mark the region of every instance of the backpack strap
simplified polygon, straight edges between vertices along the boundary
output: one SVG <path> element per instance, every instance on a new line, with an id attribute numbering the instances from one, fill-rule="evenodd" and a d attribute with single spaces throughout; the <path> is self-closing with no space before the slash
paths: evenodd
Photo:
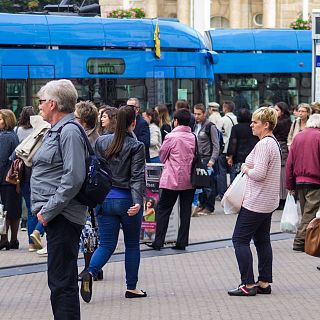
<path id="1" fill-rule="evenodd" d="M 232 123 L 232 124 L 234 127 L 234 123 L 231 117 L 229 116 L 225 116 L 228 118 L 229 118 Z"/>
<path id="2" fill-rule="evenodd" d="M 272 138 L 277 144 L 280 154 L 281 160 L 282 158 L 282 154 L 281 147 L 277 139 L 273 136 L 265 136 L 264 138 L 263 136 L 263 140 L 265 138 Z"/>
<path id="3" fill-rule="evenodd" d="M 61 155 L 60 137 L 61 132 L 65 125 L 69 124 L 73 124 L 77 126 L 79 129 L 85 141 L 87 149 L 90 155 L 95 155 L 94 151 L 83 128 L 78 122 L 72 121 L 68 121 L 60 127 L 59 128 L 56 132 L 57 133 L 56 140 L 60 141 L 59 142 L 59 147 L 60 153 Z"/>

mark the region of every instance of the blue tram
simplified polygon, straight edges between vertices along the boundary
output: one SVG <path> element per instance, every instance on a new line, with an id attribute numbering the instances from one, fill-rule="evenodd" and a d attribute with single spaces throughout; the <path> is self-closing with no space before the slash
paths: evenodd
<path id="1" fill-rule="evenodd" d="M 255 110 L 260 104 L 268 102 L 273 104 L 280 101 L 285 101 L 290 107 L 302 102 L 311 102 L 312 41 L 311 31 L 304 30 L 282 29 L 218 29 L 208 31 L 206 35 L 211 43 L 211 49 L 219 54 L 219 62 L 215 67 L 215 88 L 210 92 L 211 98 L 221 102 L 225 100 L 234 100 L 237 107 L 245 106 Z"/>
<path id="2" fill-rule="evenodd" d="M 37 105 L 36 94 L 41 86 L 51 79 L 66 78 L 72 80 L 78 91 L 80 100 L 93 100 L 97 105 L 106 104 L 117 106 L 125 102 L 130 97 L 136 97 L 141 100 L 142 108 L 162 103 L 167 105 L 171 112 L 176 99 L 187 99 L 191 105 L 208 101 L 208 83 L 213 79 L 213 65 L 216 61 L 216 56 L 209 49 L 203 37 L 194 30 L 175 21 L 147 19 L 113 19 L 109 18 L 27 14 L 0 14 L 0 106 L 10 108 L 18 114 L 24 105 Z M 160 58 L 156 56 L 155 39 L 160 36 Z"/>

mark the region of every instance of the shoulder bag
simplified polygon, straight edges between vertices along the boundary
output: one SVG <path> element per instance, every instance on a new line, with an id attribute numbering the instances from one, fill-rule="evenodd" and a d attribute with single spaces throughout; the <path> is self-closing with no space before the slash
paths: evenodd
<path id="1" fill-rule="evenodd" d="M 191 176 L 191 182 L 194 188 L 197 188 L 210 187 L 210 183 L 211 179 L 206 166 L 202 163 L 198 148 L 198 145 L 196 136 L 194 134 L 195 140 L 195 154 L 194 159 L 192 163 Z"/>
<path id="2" fill-rule="evenodd" d="M 318 218 L 314 218 L 309 224 L 307 227 L 306 231 L 305 244 L 305 253 L 312 256 L 319 257 L 320 255 L 320 219 Z"/>

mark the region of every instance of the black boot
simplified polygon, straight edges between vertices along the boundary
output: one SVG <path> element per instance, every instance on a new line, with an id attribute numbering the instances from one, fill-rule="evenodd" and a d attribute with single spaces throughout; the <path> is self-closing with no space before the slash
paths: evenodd
<path id="1" fill-rule="evenodd" d="M 11 240 L 10 243 L 10 249 L 19 249 L 19 241 L 17 240 Z"/>

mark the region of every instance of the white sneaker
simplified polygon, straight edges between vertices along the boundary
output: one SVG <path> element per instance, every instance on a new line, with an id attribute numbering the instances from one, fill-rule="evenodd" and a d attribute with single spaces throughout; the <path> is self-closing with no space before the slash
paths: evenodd
<path id="1" fill-rule="evenodd" d="M 47 246 L 44 247 L 44 248 L 37 251 L 37 254 L 40 256 L 46 257 L 47 255 Z"/>

